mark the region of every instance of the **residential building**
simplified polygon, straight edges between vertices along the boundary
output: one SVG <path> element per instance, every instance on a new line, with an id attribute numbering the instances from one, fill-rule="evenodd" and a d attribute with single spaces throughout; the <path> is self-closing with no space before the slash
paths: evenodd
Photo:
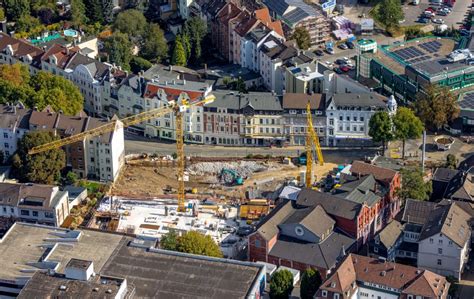
<path id="1" fill-rule="evenodd" d="M 380 260 L 354 254 L 350 254 L 346 258 L 339 266 L 335 272 L 327 279 L 323 283 L 316 293 L 315 298 L 338 298 L 342 299 L 351 298 L 404 298 L 408 299 L 423 298 L 440 298 L 445 299 L 449 297 L 448 293 L 450 285 L 446 278 L 430 271 L 391 262 L 388 262 L 383 259 Z"/>
<path id="2" fill-rule="evenodd" d="M 436 201 L 446 198 L 451 198 L 454 193 L 461 187 L 465 179 L 465 176 L 463 171 L 455 169 L 443 168 L 438 168 L 433 172 L 432 183 L 432 189 L 431 200 Z"/>
<path id="3" fill-rule="evenodd" d="M 92 178 L 105 181 L 115 181 L 124 163 L 124 138 L 123 127 L 120 121 L 113 119 L 116 122 L 114 131 L 97 137 L 90 138 L 86 138 L 82 141 L 65 146 L 66 158 L 66 166 L 71 168 L 71 170 L 77 174 L 79 178 Z M 72 116 L 68 116 L 53 112 L 50 108 L 43 111 L 32 110 L 29 122 L 29 130 L 33 131 L 38 130 L 43 130 L 52 131 L 63 138 L 101 126 L 109 121 L 90 117 Z"/>
<path id="4" fill-rule="evenodd" d="M 351 165 L 350 172 L 355 176 L 373 175 L 377 182 L 383 186 L 387 191 L 383 203 L 384 215 L 383 219 L 384 223 L 388 223 L 392 219 L 398 214 L 401 208 L 401 200 L 396 191 L 401 188 L 401 176 L 399 171 L 393 170 L 388 168 L 359 161 L 354 161 Z"/>
<path id="5" fill-rule="evenodd" d="M 18 142 L 28 130 L 28 125 L 30 110 L 25 108 L 25 107 L 21 102 L 16 104 L 12 104 L 0 105 L 0 151 L 4 152 L 5 159 L 7 159 L 16 152 Z"/>
<path id="6" fill-rule="evenodd" d="M 33 46 L 25 41 L 18 39 L 13 38 L 4 32 L 0 32 L 0 64 L 12 64 L 19 63 L 27 65 L 31 74 L 34 74 L 41 70 L 41 58 L 45 51 L 37 47 Z"/>
<path id="7" fill-rule="evenodd" d="M 305 63 L 303 64 L 294 66 L 286 68 L 285 77 L 285 84 L 286 82 L 285 91 L 288 93 L 323 93 L 323 88 L 324 75 L 318 72 L 318 68 L 317 63 Z"/>
<path id="8" fill-rule="evenodd" d="M 229 56 L 231 52 L 230 53 L 231 30 L 231 23 L 238 15 L 242 13 L 241 8 L 231 1 L 226 3 L 223 7 L 218 10 L 214 16 L 212 16 L 211 25 L 211 31 L 212 43 L 214 48 L 219 49 L 221 55 L 228 61 L 232 61 Z"/>
<path id="9" fill-rule="evenodd" d="M 290 36 L 297 27 L 302 27 L 306 29 L 310 35 L 311 46 L 320 46 L 331 39 L 330 36 L 330 22 L 319 8 L 302 0 L 264 0 L 263 2 L 269 9 L 273 18 L 282 20 L 285 24 L 287 26 L 291 29 L 287 36 Z"/>
<path id="10" fill-rule="evenodd" d="M 309 268 L 317 269 L 324 279 L 345 256 L 346 252 L 354 249 L 354 240 L 335 228 L 336 222 L 325 211 L 324 206 L 317 204 L 309 206 L 295 206 L 294 202 L 285 200 L 258 224 L 257 230 L 249 236 L 249 260 L 254 261 L 260 261 L 303 271 Z"/>
<path id="11" fill-rule="evenodd" d="M 16 222 L 0 241 L 0 261 L 2 268 L 0 275 L 0 296 L 30 298 L 33 294 L 38 297 L 74 297 L 139 298 L 199 297 L 206 298 L 262 298 L 265 285 L 265 266 L 254 263 L 237 261 L 162 250 L 155 247 L 155 243 L 118 234 L 100 231 L 79 229 L 71 230 Z M 176 284 L 182 284 L 184 277 L 188 277 L 186 284 L 176 288 Z M 234 278 L 231 283 L 226 279 L 221 278 L 229 275 Z"/>
<path id="12" fill-rule="evenodd" d="M 370 117 L 378 111 L 391 111 L 397 107 L 393 108 L 394 103 L 388 100 L 384 97 L 374 92 L 358 94 L 352 93 L 342 93 L 334 94 L 329 100 L 327 104 L 326 114 L 327 118 L 327 141 L 326 146 L 333 146 L 368 145 L 373 143 L 371 138 L 368 134 Z"/>
<path id="13" fill-rule="evenodd" d="M 369 250 L 370 256 L 377 258 L 380 257 L 385 259 L 389 261 L 395 261 L 397 254 L 397 249 L 401 244 L 403 240 L 403 232 L 404 226 L 400 222 L 396 220 L 392 220 L 371 240 L 369 246 Z"/>
<path id="14" fill-rule="evenodd" d="M 284 119 L 284 130 L 286 137 L 286 141 L 291 145 L 305 145 L 308 130 L 307 121 L 307 104 L 310 103 L 313 125 L 319 138 L 320 144 L 325 144 L 326 122 L 325 114 L 326 98 L 324 94 L 317 93 L 313 94 L 299 93 L 284 93 L 282 104 Z"/>
<path id="15" fill-rule="evenodd" d="M 34 184 L 22 184 L 0 183 L 0 218 L 11 218 L 20 221 L 50 225 L 59 227 L 67 217 L 72 206 L 69 205 L 67 191 L 60 191 L 58 187 L 54 186 Z"/>
<path id="16" fill-rule="evenodd" d="M 471 216 L 467 213 L 455 203 L 449 205 L 438 207 L 431 212 L 420 234 L 418 242 L 419 246 L 418 253 L 418 267 L 430 270 L 436 273 L 448 276 L 453 276 L 457 279 L 461 279 L 461 275 L 469 258 L 471 238 L 471 229 L 470 224 Z"/>

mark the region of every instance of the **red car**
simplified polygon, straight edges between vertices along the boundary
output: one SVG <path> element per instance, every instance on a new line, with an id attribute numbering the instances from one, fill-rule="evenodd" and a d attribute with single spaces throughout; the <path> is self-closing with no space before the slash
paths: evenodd
<path id="1" fill-rule="evenodd" d="M 342 66 L 340 66 L 340 70 L 342 70 L 344 72 L 348 72 L 350 69 L 348 66 L 344 65 Z"/>
<path id="2" fill-rule="evenodd" d="M 425 10 L 428 11 L 429 11 L 433 13 L 437 10 L 431 7 L 429 7 Z"/>

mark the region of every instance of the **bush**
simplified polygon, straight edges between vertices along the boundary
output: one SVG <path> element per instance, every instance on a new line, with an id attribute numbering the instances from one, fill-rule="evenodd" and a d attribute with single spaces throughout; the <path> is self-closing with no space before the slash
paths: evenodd
<path id="1" fill-rule="evenodd" d="M 153 64 L 149 61 L 141 57 L 139 57 L 133 56 L 130 62 L 130 67 L 132 72 L 136 74 L 138 74 L 141 70 L 145 71 L 152 67 Z"/>
<path id="2" fill-rule="evenodd" d="M 270 285 L 270 298 L 275 299 L 283 299 L 283 298 L 287 299 L 291 293 L 293 289 L 293 277 L 292 273 L 288 270 L 281 270 L 272 275 Z"/>
<path id="3" fill-rule="evenodd" d="M 319 272 L 313 269 L 309 268 L 304 271 L 304 272 L 302 276 L 300 294 L 301 299 L 311 299 L 319 288 L 322 282 L 321 276 L 320 276 Z"/>

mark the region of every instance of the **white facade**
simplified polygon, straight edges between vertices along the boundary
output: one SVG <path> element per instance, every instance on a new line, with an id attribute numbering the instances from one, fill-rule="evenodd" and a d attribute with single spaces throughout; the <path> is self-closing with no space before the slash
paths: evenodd
<path id="1" fill-rule="evenodd" d="M 469 247 L 470 237 L 462 247 L 455 243 L 446 236 L 442 234 L 438 234 L 426 239 L 419 241 L 418 260 L 418 267 L 427 269 L 436 273 L 447 276 L 453 276 L 460 279 L 464 266 L 468 259 L 470 249 Z"/>
<path id="2" fill-rule="evenodd" d="M 186 20 L 189 16 L 189 9 L 191 5 L 194 1 L 192 0 L 179 0 L 179 12 L 181 17 Z"/>
<path id="3" fill-rule="evenodd" d="M 7 159 L 16 152 L 18 142 L 23 136 L 27 131 L 26 129 L 18 126 L 19 124 L 17 121 L 14 126 L 10 127 L 0 128 L 0 149 L 4 154 L 6 159 Z M 2 115 L 1 117 L 6 117 Z"/>

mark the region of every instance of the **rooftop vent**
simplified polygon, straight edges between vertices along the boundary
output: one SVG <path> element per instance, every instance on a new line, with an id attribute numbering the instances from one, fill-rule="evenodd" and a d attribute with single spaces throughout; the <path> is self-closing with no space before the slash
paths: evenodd
<path id="1" fill-rule="evenodd" d="M 111 289 L 107 289 L 106 292 L 107 294 L 111 294 L 112 292 L 112 290 Z"/>
<path id="2" fill-rule="evenodd" d="M 334 282 L 332 282 L 331 285 L 332 288 L 335 288 L 336 287 L 336 283 Z"/>
<path id="3" fill-rule="evenodd" d="M 59 290 L 63 291 L 67 290 L 67 286 L 65 285 L 60 285 L 59 288 Z"/>
<path id="4" fill-rule="evenodd" d="M 386 276 L 386 271 L 383 271 L 379 274 L 382 276 Z"/>

